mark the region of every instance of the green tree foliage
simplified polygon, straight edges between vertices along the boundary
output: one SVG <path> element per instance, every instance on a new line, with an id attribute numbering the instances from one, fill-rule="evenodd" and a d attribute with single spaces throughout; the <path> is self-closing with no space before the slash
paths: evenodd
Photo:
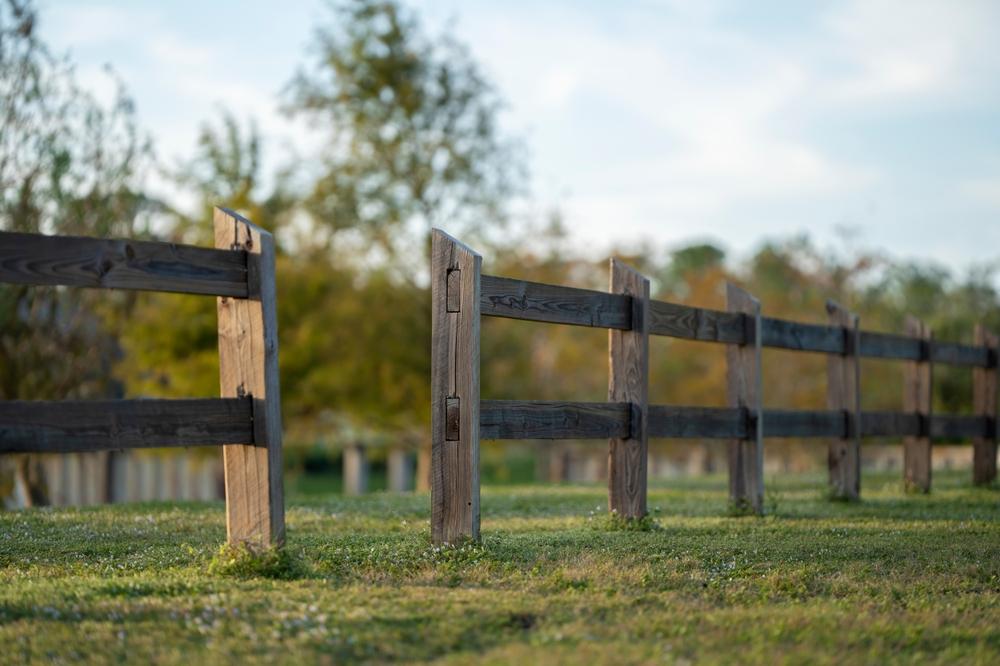
<path id="1" fill-rule="evenodd" d="M 504 220 L 509 199 L 520 180 L 512 145 L 498 129 L 499 98 L 462 45 L 448 35 L 429 40 L 414 15 L 394 0 L 348 0 L 333 4 L 333 21 L 317 30 L 315 48 L 318 57 L 312 69 L 299 71 L 288 87 L 287 110 L 294 116 L 306 118 L 325 138 L 315 162 L 320 165 L 304 203 L 316 221 L 336 231 L 348 230 L 390 255 L 413 244 L 415 231 L 421 239 L 430 226 L 446 220 L 453 233 L 479 232 Z"/>
<path id="2" fill-rule="evenodd" d="M 426 422 L 429 397 L 429 293 L 388 270 L 362 269 L 322 243 L 312 243 L 308 232 L 293 229 L 290 220 L 297 209 L 283 191 L 281 178 L 273 190 L 265 193 L 260 172 L 260 142 L 252 125 L 244 129 L 228 115 L 219 124 L 203 126 L 194 159 L 182 167 L 183 181 L 199 195 L 196 215 L 188 216 L 176 211 L 175 239 L 210 244 L 212 206 L 221 205 L 238 209 L 255 222 L 278 233 L 277 292 L 283 409 L 289 445 L 335 439 L 344 429 L 401 433 Z M 118 369 L 132 394 L 172 397 L 210 395 L 218 393 L 217 326 L 215 299 L 171 294 L 143 294 L 133 310 L 133 324 L 123 337 L 124 354 Z"/>

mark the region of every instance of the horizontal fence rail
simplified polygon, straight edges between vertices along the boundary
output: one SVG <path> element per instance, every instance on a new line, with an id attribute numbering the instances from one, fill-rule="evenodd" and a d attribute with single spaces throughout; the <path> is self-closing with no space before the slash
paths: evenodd
<path id="1" fill-rule="evenodd" d="M 275 247 L 272 235 L 232 211 L 217 207 L 214 212 L 215 249 L 148 241 L 72 237 L 0 232 L 0 283 L 174 292 L 216 296 L 221 397 L 201 399 L 34 402 L 0 401 L 0 454 L 91 452 L 135 448 L 222 445 L 226 489 L 227 541 L 267 546 L 284 542 L 283 470 L 275 279 Z"/>
<path id="2" fill-rule="evenodd" d="M 431 461 L 432 539 L 437 543 L 479 536 L 479 439 L 608 439 L 609 510 L 628 520 L 646 515 L 648 437 L 728 440 L 729 496 L 735 508 L 755 513 L 764 512 L 764 438 L 817 438 L 827 444 L 830 497 L 851 500 L 860 499 L 862 437 L 903 438 L 903 481 L 908 490 L 930 492 L 933 440 L 973 440 L 973 484 L 992 484 L 997 474 L 998 338 L 980 325 L 974 331 L 975 344 L 935 341 L 927 324 L 907 316 L 903 335 L 861 330 L 859 316 L 831 300 L 826 303 L 826 324 L 806 323 L 762 316 L 760 300 L 732 283 L 726 284 L 726 311 L 650 300 L 648 278 L 612 258 L 608 292 L 482 274 L 482 258 L 472 249 L 437 228 L 432 233 L 432 430 Z M 480 400 L 480 317 L 496 317 L 609 329 L 608 402 Z M 648 405 L 649 335 L 718 343 L 726 346 L 726 408 Z M 763 347 L 826 355 L 826 410 L 763 409 Z M 902 411 L 862 411 L 861 358 L 903 361 Z M 934 364 L 971 367 L 973 376 L 973 414 L 932 414 Z"/>
<path id="3" fill-rule="evenodd" d="M 484 439 L 601 439 L 627 436 L 631 430 L 631 409 L 629 403 L 602 403 L 550 401 L 483 400 L 480 409 L 480 436 Z M 745 439 L 755 427 L 751 413 L 745 408 L 716 408 L 681 406 L 648 405 L 648 436 L 659 438 L 696 439 Z M 764 409 L 763 414 L 763 435 L 769 438 L 843 438 L 847 436 L 847 417 L 844 411 Z M 922 419 L 917 413 L 872 411 L 861 414 L 861 435 L 865 437 L 890 437 L 919 436 L 922 432 Z M 937 438 L 991 437 L 995 427 L 993 420 L 982 416 L 936 414 L 930 417 L 930 436 Z"/>
<path id="4" fill-rule="evenodd" d="M 246 251 L 208 248 L 161 242 L 57 236 L 20 233 L 0 232 L 0 282 L 41 286 L 66 286 L 171 292 L 247 298 L 247 255 Z"/>
<path id="5" fill-rule="evenodd" d="M 480 436 L 484 439 L 604 439 L 629 436 L 631 419 L 629 403 L 545 402 L 485 400 L 480 403 Z"/>
<path id="6" fill-rule="evenodd" d="M 481 279 L 480 309 L 483 316 L 500 317 L 552 323 L 625 330 L 631 327 L 631 298 L 624 295 L 526 281 L 482 274 Z M 651 300 L 649 304 L 650 318 L 649 334 L 676 338 L 741 345 L 753 343 L 752 330 L 747 328 L 743 314 Z M 919 361 L 928 360 L 938 364 L 979 367 L 995 367 L 998 361 L 987 347 L 936 341 L 925 342 L 911 337 L 861 330 L 859 353 L 860 357 Z M 847 351 L 843 327 L 795 322 L 777 318 L 761 317 L 761 343 L 763 347 L 842 355 Z"/>
<path id="7" fill-rule="evenodd" d="M 253 443 L 252 402 L 251 398 L 209 398 L 205 399 L 166 399 L 59 401 L 0 401 L 0 453 L 71 453 L 138 448 L 223 445 L 239 442 Z"/>
<path id="8" fill-rule="evenodd" d="M 553 323 L 627 330 L 631 327 L 631 300 L 628 296 L 577 288 L 558 286 L 486 275 L 481 275 L 480 310 L 483 316 L 503 317 Z"/>

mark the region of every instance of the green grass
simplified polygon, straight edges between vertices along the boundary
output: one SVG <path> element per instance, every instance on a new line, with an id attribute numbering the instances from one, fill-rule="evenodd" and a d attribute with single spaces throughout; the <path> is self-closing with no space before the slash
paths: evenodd
<path id="1" fill-rule="evenodd" d="M 905 496 L 897 478 L 865 477 L 862 503 L 830 502 L 824 498 L 821 479 L 789 477 L 770 480 L 769 517 L 729 517 L 724 478 L 679 481 L 650 491 L 654 520 L 639 530 L 624 528 L 604 515 L 605 492 L 599 487 L 507 487 L 483 490 L 483 544 L 438 550 L 429 544 L 428 497 L 378 494 L 359 499 L 300 493 L 289 501 L 287 551 L 258 564 L 223 550 L 224 520 L 221 504 L 149 504 L 124 507 L 0 513 L 0 663 L 136 662 L 157 664 L 406 662 L 547 663 L 1000 663 L 1000 491 L 969 488 L 965 475 L 937 475 L 931 496 Z"/>

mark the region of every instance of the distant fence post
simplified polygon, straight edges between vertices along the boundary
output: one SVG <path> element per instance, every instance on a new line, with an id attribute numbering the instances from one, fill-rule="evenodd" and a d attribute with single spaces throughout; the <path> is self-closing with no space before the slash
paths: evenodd
<path id="1" fill-rule="evenodd" d="M 625 518 L 642 518 L 647 512 L 648 390 L 648 344 L 650 281 L 622 262 L 610 259 L 610 292 L 631 296 L 631 330 L 610 329 L 609 334 L 609 402 L 626 402 L 630 404 L 630 430 L 627 438 L 610 438 L 608 462 L 609 510 Z"/>
<path id="2" fill-rule="evenodd" d="M 418 492 L 426 492 L 430 490 L 432 447 L 431 442 L 420 442 L 416 456 L 415 489 Z"/>
<path id="3" fill-rule="evenodd" d="M 904 484 L 907 490 L 928 493 L 931 488 L 932 460 L 931 425 L 932 407 L 932 366 L 930 355 L 931 330 L 925 323 L 912 316 L 906 316 L 904 333 L 921 341 L 921 360 L 907 361 L 904 365 L 904 392 L 903 411 L 918 414 L 919 435 L 904 437 Z"/>
<path id="4" fill-rule="evenodd" d="M 747 409 L 749 419 L 747 438 L 731 440 L 729 454 L 730 500 L 737 510 L 750 510 L 759 514 L 763 513 L 763 431 L 761 353 L 762 340 L 761 323 L 761 307 L 758 300 L 742 289 L 731 283 L 727 283 L 727 310 L 744 314 L 744 344 L 726 344 L 728 403 L 730 407 Z"/>
<path id="5" fill-rule="evenodd" d="M 345 446 L 342 452 L 343 491 L 345 495 L 361 495 L 368 492 L 369 478 L 369 466 L 366 449 L 362 444 L 352 443 Z"/>
<path id="6" fill-rule="evenodd" d="M 387 485 L 390 492 L 406 492 L 413 489 L 414 471 L 414 456 L 409 449 L 401 447 L 391 447 L 387 454 Z"/>
<path id="7" fill-rule="evenodd" d="M 261 546 L 283 543 L 285 535 L 282 469 L 282 430 L 278 365 L 278 348 L 275 279 L 275 247 L 272 235 L 231 211 L 217 207 L 214 212 L 215 244 L 218 249 L 246 250 L 248 298 L 218 297 L 218 330 L 221 396 L 226 397 L 252 396 L 253 442 L 234 443 L 223 447 L 226 495 L 227 535 L 229 543 L 249 543 Z"/>
<path id="8" fill-rule="evenodd" d="M 827 354 L 827 409 L 842 411 L 845 417 L 845 437 L 830 440 L 828 456 L 830 491 L 833 498 L 856 500 L 860 495 L 860 428 L 861 412 L 860 379 L 860 337 L 859 318 L 834 301 L 828 301 L 826 306 L 830 325 L 844 327 L 844 355 Z"/>
<path id="9" fill-rule="evenodd" d="M 997 477 L 997 434 L 998 368 L 998 349 L 1000 341 L 996 335 L 988 331 L 982 324 L 975 326 L 974 344 L 989 348 L 989 367 L 974 367 L 973 372 L 973 391 L 974 413 L 987 419 L 990 425 L 985 437 L 974 438 L 973 473 L 973 484 L 978 485 L 990 485 Z"/>
<path id="10" fill-rule="evenodd" d="M 431 466 L 432 540 L 436 543 L 452 543 L 463 538 L 479 539 L 480 515 L 479 495 L 480 319 L 480 290 L 481 256 L 437 228 L 432 233 L 431 285 L 432 295 L 432 453 Z"/>

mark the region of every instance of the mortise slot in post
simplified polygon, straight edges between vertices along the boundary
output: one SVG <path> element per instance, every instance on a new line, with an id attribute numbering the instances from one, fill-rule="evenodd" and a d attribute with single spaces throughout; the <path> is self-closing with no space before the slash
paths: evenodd
<path id="1" fill-rule="evenodd" d="M 461 269 L 449 269 L 447 273 L 446 298 L 446 312 L 461 312 Z"/>
<path id="2" fill-rule="evenodd" d="M 445 430 L 445 441 L 460 441 L 460 398 L 456 397 L 450 397 L 446 399 Z"/>

